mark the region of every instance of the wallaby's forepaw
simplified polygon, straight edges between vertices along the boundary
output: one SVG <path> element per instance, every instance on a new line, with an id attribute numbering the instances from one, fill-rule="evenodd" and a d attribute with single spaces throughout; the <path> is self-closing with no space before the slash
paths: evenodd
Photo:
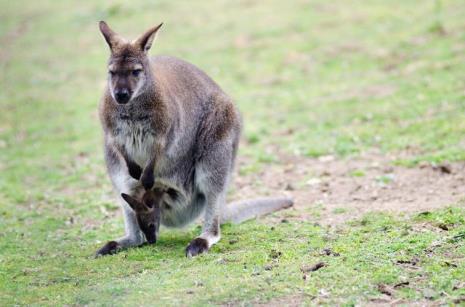
<path id="1" fill-rule="evenodd" d="M 154 184 L 154 175 L 153 171 L 144 171 L 142 174 L 141 178 L 141 182 L 145 190 L 151 190 Z"/>
<path id="2" fill-rule="evenodd" d="M 199 254 L 207 252 L 209 248 L 208 247 L 208 241 L 202 238 L 194 238 L 189 244 L 186 249 L 186 257 L 193 257 L 199 255 Z"/>
<path id="3" fill-rule="evenodd" d="M 96 252 L 95 256 L 98 257 L 102 256 L 107 255 L 115 254 L 121 248 L 120 244 L 115 241 L 109 241 L 101 248 Z"/>
<path id="4" fill-rule="evenodd" d="M 131 177 L 135 179 L 135 180 L 139 180 L 141 177 L 142 173 L 142 169 L 140 166 L 133 162 L 127 162 L 128 171 Z"/>

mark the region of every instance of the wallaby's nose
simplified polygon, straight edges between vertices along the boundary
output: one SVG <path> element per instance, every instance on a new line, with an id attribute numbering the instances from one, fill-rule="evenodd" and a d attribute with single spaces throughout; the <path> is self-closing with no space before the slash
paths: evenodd
<path id="1" fill-rule="evenodd" d="M 130 95 L 128 90 L 127 89 L 123 89 L 115 92 L 115 98 L 117 102 L 121 104 L 125 104 L 129 101 Z"/>
<path id="2" fill-rule="evenodd" d="M 152 244 L 156 243 L 156 238 L 154 235 L 153 237 L 147 238 L 147 242 L 150 244 Z"/>

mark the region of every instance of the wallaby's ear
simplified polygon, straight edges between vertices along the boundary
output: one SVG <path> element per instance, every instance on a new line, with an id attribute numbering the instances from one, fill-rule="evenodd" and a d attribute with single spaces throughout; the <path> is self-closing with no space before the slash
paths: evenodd
<path id="1" fill-rule="evenodd" d="M 155 37 L 158 31 L 161 27 L 164 24 L 162 23 L 157 26 L 153 27 L 148 30 L 137 39 L 134 41 L 134 45 L 138 46 L 142 51 L 147 52 L 151 47 Z"/>
<path id="2" fill-rule="evenodd" d="M 150 209 L 154 206 L 154 205 L 153 201 L 146 201 L 145 200 L 144 205 Z"/>
<path id="3" fill-rule="evenodd" d="M 120 43 L 124 41 L 121 37 L 112 30 L 105 21 L 100 21 L 99 23 L 99 27 L 101 32 L 105 39 L 111 50 Z"/>
<path id="4" fill-rule="evenodd" d="M 147 207 L 142 203 L 138 201 L 129 195 L 124 193 L 122 193 L 121 196 L 130 206 L 135 212 L 142 212 L 147 211 Z"/>

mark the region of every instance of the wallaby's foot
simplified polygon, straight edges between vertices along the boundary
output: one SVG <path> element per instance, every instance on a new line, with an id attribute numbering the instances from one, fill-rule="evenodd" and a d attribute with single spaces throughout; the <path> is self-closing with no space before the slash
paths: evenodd
<path id="1" fill-rule="evenodd" d="M 208 242 L 206 239 L 200 238 L 194 238 L 189 244 L 186 249 L 186 257 L 193 257 L 206 252 L 209 250 Z"/>
<path id="2" fill-rule="evenodd" d="M 117 242 L 115 241 L 109 241 L 101 248 L 96 252 L 95 256 L 97 257 L 101 256 L 114 254 L 123 247 Z"/>

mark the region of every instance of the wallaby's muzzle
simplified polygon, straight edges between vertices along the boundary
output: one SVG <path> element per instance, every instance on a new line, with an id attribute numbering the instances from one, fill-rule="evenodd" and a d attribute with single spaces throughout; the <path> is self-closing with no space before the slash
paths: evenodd
<path id="1" fill-rule="evenodd" d="M 126 89 L 123 89 L 115 91 L 115 98 L 118 104 L 124 104 L 128 103 L 131 97 L 131 93 Z"/>
<path id="2" fill-rule="evenodd" d="M 146 239 L 149 244 L 153 244 L 156 243 L 156 235 L 152 234 L 151 235 L 147 233 L 145 233 Z"/>

